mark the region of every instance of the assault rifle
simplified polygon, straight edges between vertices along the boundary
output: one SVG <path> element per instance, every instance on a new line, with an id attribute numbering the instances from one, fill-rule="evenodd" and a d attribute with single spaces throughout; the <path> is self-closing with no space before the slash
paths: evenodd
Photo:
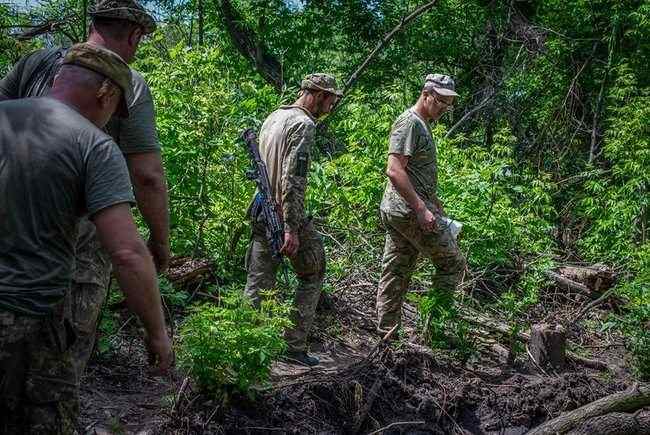
<path id="1" fill-rule="evenodd" d="M 247 177 L 255 182 L 257 186 L 257 192 L 251 210 L 251 216 L 255 219 L 261 212 L 265 221 L 266 233 L 266 237 L 274 257 L 278 259 L 282 258 L 280 250 L 284 242 L 284 235 L 283 224 L 279 212 L 279 207 L 272 195 L 266 166 L 260 157 L 257 136 L 254 130 L 249 128 L 242 133 L 242 138 L 245 144 L 253 164 L 252 168 L 247 173 Z"/>

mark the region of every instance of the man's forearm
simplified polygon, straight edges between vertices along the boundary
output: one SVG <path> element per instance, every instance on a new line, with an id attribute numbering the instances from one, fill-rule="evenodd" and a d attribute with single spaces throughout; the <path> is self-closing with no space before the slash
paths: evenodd
<path id="1" fill-rule="evenodd" d="M 111 256 L 118 283 L 126 298 L 127 305 L 141 320 L 149 335 L 154 336 L 165 333 L 165 322 L 162 310 L 161 300 L 156 279 L 156 272 L 151 257 L 142 243 L 138 250 L 121 250 L 116 252 Z"/>
<path id="2" fill-rule="evenodd" d="M 150 231 L 150 238 L 155 242 L 167 245 L 169 244 L 169 225 L 168 198 L 167 187 L 163 176 L 159 181 L 140 184 L 134 182 L 134 191 L 138 208 L 144 220 Z"/>
<path id="3" fill-rule="evenodd" d="M 415 211 L 420 210 L 425 207 L 425 203 L 423 201 L 417 194 L 410 180 L 406 171 L 395 168 L 395 169 L 390 170 L 388 175 L 393 185 L 397 191 L 406 201 L 409 206 Z"/>
<path id="4" fill-rule="evenodd" d="M 167 246 L 169 242 L 169 219 L 167 186 L 160 153 L 156 152 L 132 154 L 126 155 L 138 208 L 144 220 L 150 231 L 150 237 L 153 242 Z"/>

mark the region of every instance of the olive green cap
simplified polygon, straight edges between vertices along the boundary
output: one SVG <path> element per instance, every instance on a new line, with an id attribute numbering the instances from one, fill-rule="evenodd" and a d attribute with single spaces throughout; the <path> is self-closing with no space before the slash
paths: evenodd
<path id="1" fill-rule="evenodd" d="M 308 89 L 319 90 L 331 93 L 340 97 L 343 96 L 343 92 L 338 89 L 337 82 L 335 78 L 332 75 L 323 73 L 316 73 L 305 76 L 301 83 L 301 89 Z"/>
<path id="2" fill-rule="evenodd" d="M 128 117 L 128 103 L 133 100 L 133 89 L 131 72 L 130 68 L 122 59 L 119 55 L 107 49 L 95 44 L 85 42 L 73 45 L 67 52 L 62 63 L 64 65 L 73 65 L 85 68 L 95 72 L 112 81 L 122 89 L 122 98 L 116 112 L 117 116 Z"/>
<path id="3" fill-rule="evenodd" d="M 154 19 L 139 3 L 134 0 L 97 0 L 96 4 L 88 9 L 88 14 L 93 17 L 99 17 L 116 19 L 120 19 L 136 23 L 142 27 L 144 34 L 149 34 L 154 32 L 156 28 L 156 24 Z"/>

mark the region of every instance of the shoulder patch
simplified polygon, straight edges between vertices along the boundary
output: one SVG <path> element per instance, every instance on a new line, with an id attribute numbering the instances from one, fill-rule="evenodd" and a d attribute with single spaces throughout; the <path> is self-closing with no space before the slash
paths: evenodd
<path id="1" fill-rule="evenodd" d="M 295 176 L 306 177 L 308 169 L 309 158 L 308 153 L 304 152 L 298 152 L 297 157 L 296 169 Z"/>

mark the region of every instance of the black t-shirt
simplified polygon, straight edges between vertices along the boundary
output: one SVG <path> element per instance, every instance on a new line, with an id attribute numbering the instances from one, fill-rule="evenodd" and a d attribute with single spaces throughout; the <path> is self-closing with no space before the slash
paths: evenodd
<path id="1" fill-rule="evenodd" d="M 121 203 L 132 203 L 134 199 L 126 163 L 120 151 L 111 138 L 70 107 L 56 100 L 48 98 L 30 98 L 0 102 L 0 308 L 27 315 L 39 316 L 48 314 L 53 306 L 62 299 L 70 283 L 78 221 L 84 215 L 91 215 L 109 206 Z"/>

